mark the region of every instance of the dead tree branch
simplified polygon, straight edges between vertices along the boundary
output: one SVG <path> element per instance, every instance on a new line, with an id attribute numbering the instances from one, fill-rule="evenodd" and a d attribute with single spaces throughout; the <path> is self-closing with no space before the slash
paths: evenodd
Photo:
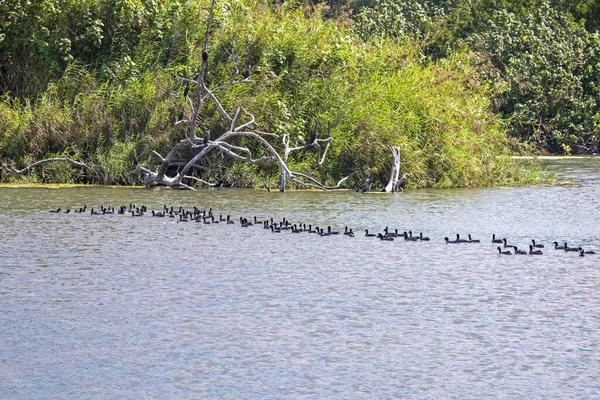
<path id="1" fill-rule="evenodd" d="M 90 171 L 92 170 L 89 166 L 84 163 L 73 160 L 67 157 L 61 158 L 50 158 L 37 161 L 33 163 L 22 169 L 18 170 L 7 165 L 3 165 L 3 169 L 9 173 L 9 174 L 17 176 L 22 175 L 29 173 L 32 169 L 36 167 L 47 163 L 56 162 L 65 162 L 74 166 L 80 168 Z"/>
<path id="2" fill-rule="evenodd" d="M 397 191 L 401 184 L 403 184 L 408 178 L 411 174 L 404 174 L 400 180 L 399 179 L 400 165 L 401 161 L 400 152 L 400 148 L 395 146 L 388 146 L 388 147 L 392 153 L 392 166 L 390 176 L 388 183 L 385 188 L 382 189 L 382 192 L 392 192 Z"/>
<path id="3" fill-rule="evenodd" d="M 209 160 L 208 155 L 215 151 L 236 161 L 253 163 L 276 162 L 281 166 L 281 192 L 285 189 L 286 179 L 302 186 L 326 190 L 330 188 L 308 175 L 291 171 L 287 163 L 290 153 L 318 148 L 318 166 L 324 162 L 330 143 L 333 139 L 328 126 L 328 138 L 317 138 L 316 131 L 312 136 L 310 142 L 303 146 L 291 147 L 289 134 L 281 135 L 285 147 L 282 156 L 266 137 L 280 138 L 275 134 L 256 130 L 256 117 L 242 107 L 237 107 L 231 115 L 218 99 L 215 93 L 239 84 L 251 83 L 251 67 L 247 66 L 242 79 L 237 78 L 239 70 L 235 64 L 235 55 L 231 54 L 235 71 L 230 81 L 212 88 L 208 87 L 205 79 L 208 68 L 208 46 L 215 2 L 212 0 L 208 18 L 206 34 L 202 50 L 202 64 L 194 79 L 180 78 L 178 83 L 187 85 L 184 94 L 189 102 L 189 118 L 185 119 L 185 112 L 181 114 L 176 124 L 187 122 L 185 130 L 185 139 L 180 140 L 164 157 L 154 151 L 161 164 L 155 172 L 143 167 L 145 185 L 164 185 L 179 189 L 192 189 L 182 181 L 188 179 L 205 183 L 201 179 L 189 176 L 189 171 L 202 160 Z M 202 121 L 201 111 L 205 102 L 210 102 L 227 123 L 228 129 L 219 136 L 214 132 L 206 132 L 202 138 L 196 135 L 197 124 Z M 236 138 L 249 138 L 258 146 L 252 148 L 260 154 L 254 154 L 251 148 L 237 144 Z M 167 176 L 168 171 L 171 175 L 176 162 L 180 167 L 183 152 L 189 155 L 184 167 L 178 168 L 175 176 Z M 191 85 L 195 86 L 195 95 L 193 100 L 186 96 Z M 339 187 L 346 178 L 340 181 L 334 188 Z M 194 154 L 190 156 L 190 150 Z"/>
<path id="4" fill-rule="evenodd" d="M 212 187 L 217 186 L 217 184 L 208 182 L 199 178 L 192 176 L 185 176 L 185 178 L 199 182 L 205 185 L 206 186 Z"/>
<path id="5" fill-rule="evenodd" d="M 283 163 L 287 164 L 290 153 L 307 150 L 317 147 L 319 153 L 317 165 L 322 165 L 328 150 L 330 143 L 333 139 L 330 133 L 330 128 L 328 124 L 328 137 L 325 139 L 318 139 L 316 130 L 312 132 L 310 142 L 302 146 L 293 147 L 289 147 L 290 138 L 288 133 L 281 136 L 284 147 Z M 286 174 L 283 168 L 281 173 L 280 190 L 282 193 L 285 189 L 286 183 Z M 296 182 L 308 187 L 317 187 L 326 191 L 326 186 L 319 183 L 313 183 L 313 185 L 296 181 Z M 327 143 L 324 152 L 322 150 L 321 144 Z M 304 175 L 303 177 L 309 180 L 313 179 Z"/>

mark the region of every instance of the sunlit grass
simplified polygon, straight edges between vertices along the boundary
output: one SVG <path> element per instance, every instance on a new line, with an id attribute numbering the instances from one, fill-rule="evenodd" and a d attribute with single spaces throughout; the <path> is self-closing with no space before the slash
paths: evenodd
<path id="1" fill-rule="evenodd" d="M 231 53 L 239 71 L 252 64 L 252 84 L 238 86 L 219 94 L 225 107 L 230 110 L 241 104 L 256 116 L 259 130 L 290 135 L 292 145 L 304 144 L 314 129 L 324 138 L 330 125 L 333 139 L 325 164 L 318 166 L 316 150 L 293 154 L 289 161 L 293 170 L 309 173 L 330 186 L 348 174 L 355 174 L 349 188 L 368 177 L 381 187 L 388 181 L 391 163 L 388 145 L 401 147 L 402 173 L 410 173 L 408 188 L 433 187 L 437 188 L 523 185 L 547 181 L 539 166 L 514 161 L 513 142 L 508 140 L 502 121 L 490 113 L 492 92 L 478 80 L 468 51 L 434 64 L 425 60 L 417 43 L 389 40 L 365 43 L 339 22 L 322 18 L 321 6 L 301 8 L 287 4 L 279 6 L 260 0 L 219 3 L 209 47 L 209 85 L 232 79 Z M 151 152 L 166 153 L 184 131 L 172 125 L 181 108 L 190 111 L 176 78 L 197 71 L 199 60 L 198 43 L 203 40 L 204 13 L 197 3 L 190 2 L 172 25 L 175 32 L 187 31 L 186 39 L 173 42 L 185 63 L 153 65 L 145 47 L 133 52 L 133 61 L 140 71 L 103 82 L 92 68 L 76 62 L 34 102 L 21 102 L 5 97 L 0 104 L 0 158 L 17 167 L 54 155 L 83 161 L 92 167 L 92 172 L 76 171 L 68 165 L 55 165 L 41 168 L 21 179 L 2 174 L 2 181 L 47 182 L 67 183 L 72 182 L 131 185 L 139 182 L 139 165 L 154 167 L 158 161 Z M 280 171 L 277 165 L 243 165 L 216 155 L 212 162 L 221 166 L 202 177 L 207 180 L 224 179 L 238 187 L 263 187 L 265 180 L 271 188 L 277 188 Z M 213 139 L 228 126 L 211 107 L 206 107 L 198 124 L 199 130 L 212 132 Z M 250 147 L 255 154 L 261 151 L 260 147 L 241 138 L 238 144 Z M 281 140 L 275 140 L 274 145 L 281 150 Z"/>

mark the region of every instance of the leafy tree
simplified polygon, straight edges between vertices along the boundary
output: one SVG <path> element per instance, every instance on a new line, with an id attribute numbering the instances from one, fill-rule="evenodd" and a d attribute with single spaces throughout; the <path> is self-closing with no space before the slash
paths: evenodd
<path id="1" fill-rule="evenodd" d="M 483 78 L 499 89 L 495 103 L 497 111 L 502 113 L 510 122 L 510 131 L 512 135 L 535 143 L 551 152 L 578 152 L 597 151 L 600 128 L 598 85 L 600 78 L 600 45 L 598 33 L 589 33 L 583 24 L 575 21 L 571 12 L 578 12 L 583 16 L 589 8 L 576 7 L 570 2 L 534 0 L 483 0 L 471 5 L 464 5 L 456 9 L 448 18 L 442 32 L 433 46 L 433 53 L 439 55 L 465 45 L 480 53 L 480 68 Z"/>
<path id="2" fill-rule="evenodd" d="M 435 24 L 441 21 L 449 11 L 458 5 L 459 0 L 359 0 L 354 3 L 355 17 L 356 29 L 363 38 L 376 38 L 382 35 L 404 39 L 422 39 L 429 34 Z"/>
<path id="3" fill-rule="evenodd" d="M 70 63 L 76 61 L 89 65 L 107 77 L 136 74 L 141 71 L 135 61 L 145 63 L 144 67 L 168 63 L 172 55 L 168 47 L 172 22 L 177 16 L 182 5 L 178 0 L 165 0 L 16 0 L 0 4 L 0 94 L 9 93 L 13 96 L 23 98 L 38 95 L 43 92 L 49 83 L 59 78 Z"/>

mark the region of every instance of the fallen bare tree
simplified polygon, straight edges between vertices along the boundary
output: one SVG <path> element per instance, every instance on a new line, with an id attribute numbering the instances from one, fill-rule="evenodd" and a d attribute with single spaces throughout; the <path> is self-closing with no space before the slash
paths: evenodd
<path id="1" fill-rule="evenodd" d="M 135 162 L 143 176 L 143 183 L 148 186 L 167 186 L 171 188 L 192 190 L 195 183 L 211 186 L 221 186 L 224 182 L 213 183 L 205 176 L 213 176 L 214 172 L 223 170 L 226 158 L 235 162 L 278 165 L 281 171 L 279 190 L 284 191 L 289 183 L 306 188 L 325 190 L 340 188 L 354 173 L 342 178 L 333 186 L 328 186 L 308 174 L 292 170 L 288 163 L 291 154 L 317 150 L 316 166 L 321 166 L 325 161 L 332 141 L 331 128 L 328 123 L 326 133 L 322 134 L 315 128 L 304 143 L 291 145 L 291 138 L 289 133 L 278 134 L 260 131 L 253 113 L 242 107 L 237 107 L 232 111 L 228 111 L 218 97 L 219 93 L 238 85 L 251 84 L 252 68 L 248 65 L 241 74 L 233 52 L 231 56 L 233 70 L 230 81 L 213 86 L 206 79 L 209 66 L 208 45 L 216 0 L 212 0 L 208 14 L 206 32 L 202 49 L 202 60 L 198 73 L 192 78 L 179 77 L 178 85 L 185 86 L 186 109 L 182 110 L 175 123 L 175 129 L 179 129 L 183 137 L 171 147 L 165 156 L 153 150 L 151 155 L 157 160 L 141 165 L 135 155 Z M 399 189 L 401 184 L 409 177 L 408 173 L 398 179 L 400 168 L 400 151 L 398 147 L 388 146 L 394 155 L 390 179 L 383 191 L 392 192 Z M 94 172 L 94 170 L 85 164 L 68 158 L 53 158 L 38 161 L 20 170 L 4 166 L 5 170 L 14 175 L 26 174 L 33 168 L 44 163 L 55 161 L 66 162 L 72 165 Z M 202 114 L 207 110 L 215 112 L 224 123 L 216 124 L 216 128 L 205 130 L 209 117 Z M 372 182 L 369 178 L 363 185 L 363 191 L 368 191 Z M 270 191 L 265 179 L 265 187 Z"/>
<path id="2" fill-rule="evenodd" d="M 181 78 L 180 83 L 186 85 L 185 95 L 189 105 L 189 118 L 185 119 L 185 113 L 180 114 L 176 126 L 187 122 L 185 129 L 185 138 L 181 140 L 164 156 L 154 152 L 160 163 L 156 170 L 142 167 L 145 185 L 162 185 L 177 189 L 192 189 L 191 184 L 185 182 L 198 181 L 205 182 L 191 175 L 190 171 L 197 169 L 206 169 L 205 162 L 209 154 L 216 151 L 239 162 L 260 164 L 270 162 L 278 163 L 281 169 L 281 177 L 280 192 L 285 190 L 287 180 L 304 187 L 326 190 L 340 187 L 350 176 L 342 179 L 334 186 L 326 186 L 314 178 L 302 173 L 293 171 L 288 166 L 288 158 L 291 153 L 317 148 L 319 152 L 318 166 L 322 164 L 325 159 L 332 138 L 330 134 L 324 139 L 318 138 L 315 131 L 308 143 L 302 146 L 290 147 L 290 138 L 288 134 L 280 135 L 284 146 L 282 156 L 268 139 L 276 141 L 280 136 L 273 133 L 257 131 L 255 116 L 242 107 L 237 107 L 233 113 L 227 112 L 217 97 L 218 92 L 236 85 L 250 83 L 251 67 L 247 67 L 243 74 L 243 79 L 235 79 L 240 75 L 234 61 L 235 72 L 230 82 L 223 84 L 211 89 L 207 85 L 206 79 L 208 64 L 208 56 L 207 49 L 211 24 L 215 1 L 213 0 L 210 8 L 200 70 L 194 79 Z M 196 134 L 200 113 L 206 102 L 210 102 L 216 109 L 227 123 L 228 129 L 213 140 L 214 133 L 208 131 L 201 137 Z M 240 137 L 250 138 L 261 150 L 261 154 L 254 155 L 249 146 L 236 145 L 235 139 Z M 187 98 L 187 92 L 191 86 L 195 86 L 195 95 L 193 99 Z M 177 166 L 176 175 L 170 176 L 166 174 Z M 184 162 L 181 161 L 184 153 L 188 155 Z"/>

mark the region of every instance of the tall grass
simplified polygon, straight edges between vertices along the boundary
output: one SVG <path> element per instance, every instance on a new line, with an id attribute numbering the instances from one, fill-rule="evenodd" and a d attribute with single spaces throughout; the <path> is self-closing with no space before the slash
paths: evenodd
<path id="1" fill-rule="evenodd" d="M 330 184 L 355 171 L 356 181 L 369 177 L 383 185 L 389 174 L 391 158 L 387 145 L 400 146 L 402 158 L 402 171 L 411 173 L 409 187 L 442 187 L 512 185 L 539 181 L 537 170 L 513 162 L 509 157 L 514 147 L 507 137 L 498 118 L 490 113 L 493 93 L 477 79 L 468 51 L 434 64 L 425 59 L 418 44 L 407 41 L 383 40 L 370 44 L 362 41 L 341 23 L 323 18 L 321 7 L 278 5 L 262 0 L 240 0 L 219 3 L 209 45 L 210 85 L 230 80 L 235 72 L 252 65 L 252 84 L 236 86 L 219 94 L 227 109 L 242 105 L 256 116 L 260 130 L 290 134 L 292 145 L 305 143 L 315 129 L 324 138 L 330 125 L 333 139 L 329 155 L 322 166 L 317 166 L 317 152 L 311 151 L 292 155 L 290 162 L 293 169 L 310 173 Z M 204 19 L 208 2 L 184 2 L 163 34 L 167 49 L 140 45 L 125 64 L 130 68 L 110 77 L 77 60 L 70 63 L 59 80 L 51 83 L 37 101 L 19 101 L 5 96 L 0 103 L 0 157 L 19 167 L 52 154 L 68 155 L 86 162 L 94 168 L 89 174 L 76 173 L 68 166 L 45 168 L 43 174 L 35 173 L 27 179 L 45 181 L 67 179 L 108 184 L 135 184 L 138 180 L 137 162 L 150 167 L 157 160 L 151 155 L 154 150 L 164 154 L 183 132 L 173 126 L 175 117 L 186 104 L 176 83 L 179 76 L 192 77 L 200 62 L 199 49 L 204 38 Z M 275 182 L 279 172 L 275 165 L 242 165 L 220 157 L 213 159 L 222 166 L 203 178 L 224 179 L 239 186 L 262 186 L 264 181 Z M 212 131 L 213 137 L 228 127 L 213 108 L 207 106 L 197 129 Z M 254 143 L 239 138 L 241 144 L 260 150 Z"/>
<path id="2" fill-rule="evenodd" d="M 286 10 L 285 6 L 273 9 L 258 0 L 226 21 L 214 35 L 217 47 L 235 49 L 245 56 L 245 62 L 253 64 L 258 75 L 253 86 L 231 94 L 230 102 L 245 102 L 262 117 L 263 128 L 279 133 L 290 133 L 296 142 L 302 143 L 315 127 L 331 125 L 334 139 L 330 155 L 323 167 L 316 167 L 316 153 L 297 155 L 291 163 L 320 174 L 331 183 L 352 172 L 359 171 L 359 178 L 370 177 L 382 184 L 389 176 L 391 157 L 387 145 L 400 146 L 402 155 L 402 172 L 411 172 L 410 187 L 440 187 L 510 185 L 534 182 L 539 178 L 536 172 L 510 160 L 514 148 L 506 136 L 500 120 L 490 112 L 493 92 L 479 81 L 468 52 L 458 53 L 453 57 L 433 64 L 424 59 L 418 43 L 384 40 L 371 44 L 363 43 L 349 31 L 334 21 L 324 21 L 319 8 Z"/>

